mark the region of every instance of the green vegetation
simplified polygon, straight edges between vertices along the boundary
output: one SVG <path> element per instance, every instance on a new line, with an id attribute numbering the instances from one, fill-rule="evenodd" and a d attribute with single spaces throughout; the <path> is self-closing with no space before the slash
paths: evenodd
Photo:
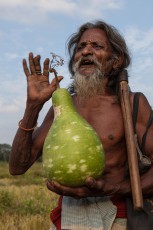
<path id="1" fill-rule="evenodd" d="M 44 230 L 49 229 L 51 224 L 50 217 L 50 213 L 52 209 L 56 206 L 57 202 L 58 196 L 48 190 L 45 184 L 45 179 L 42 167 L 42 164 L 38 162 L 33 165 L 30 170 L 23 175 L 19 176 L 10 176 L 8 169 L 8 164 L 4 162 L 0 161 L 0 230 Z"/>
<path id="2" fill-rule="evenodd" d="M 11 151 L 11 146 L 8 144 L 0 144 L 0 161 L 4 161 L 8 162 L 10 153 Z"/>

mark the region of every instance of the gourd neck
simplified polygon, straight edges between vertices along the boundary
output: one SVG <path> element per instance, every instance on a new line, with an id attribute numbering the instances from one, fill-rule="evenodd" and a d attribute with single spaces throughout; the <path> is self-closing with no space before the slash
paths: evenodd
<path id="1" fill-rule="evenodd" d="M 52 100 L 55 116 L 55 117 L 59 117 L 61 114 L 66 113 L 68 114 L 69 113 L 73 111 L 77 111 L 76 110 L 73 104 L 72 98 L 70 94 L 67 89 L 63 88 L 60 88 L 55 91 L 54 92 L 52 96 Z"/>

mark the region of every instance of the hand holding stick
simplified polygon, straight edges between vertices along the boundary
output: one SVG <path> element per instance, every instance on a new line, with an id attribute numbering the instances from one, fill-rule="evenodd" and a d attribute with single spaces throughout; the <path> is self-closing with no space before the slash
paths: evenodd
<path id="1" fill-rule="evenodd" d="M 138 164 L 137 153 L 134 135 L 131 107 L 130 102 L 129 93 L 129 89 L 127 75 L 127 71 L 123 70 L 119 76 L 119 85 L 120 99 L 124 126 L 125 132 L 125 136 L 127 148 L 127 152 L 129 168 L 131 185 L 134 210 L 141 210 L 143 207 L 143 201 L 141 185 Z"/>

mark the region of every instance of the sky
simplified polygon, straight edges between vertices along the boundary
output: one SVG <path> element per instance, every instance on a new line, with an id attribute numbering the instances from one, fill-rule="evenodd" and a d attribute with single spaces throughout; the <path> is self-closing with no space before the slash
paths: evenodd
<path id="1" fill-rule="evenodd" d="M 145 94 L 151 106 L 153 106 L 153 20 L 152 16 L 153 0 L 146 1 L 142 0 L 67 0 L 0 0 L 0 83 L 1 87 L 0 92 L 0 144 L 5 143 L 12 144 L 18 126 L 18 122 L 22 119 L 26 103 L 26 89 L 27 91 L 26 79 L 22 67 L 22 58 L 28 58 L 28 53 L 33 51 L 34 55 L 41 54 L 41 64 L 48 56 L 50 59 L 50 52 L 53 52 L 63 57 L 65 61 L 64 66 L 56 68 L 58 74 L 64 76 L 64 80 L 60 83 L 61 87 L 67 87 L 71 81 L 67 66 L 69 58 L 66 49 L 67 40 L 71 34 L 75 33 L 83 23 L 90 22 L 97 20 L 102 20 L 116 27 L 126 40 L 132 59 L 132 63 L 128 70 L 129 72 L 129 84 L 132 91 L 139 91 Z M 51 104 L 51 99 L 44 106 L 39 116 L 38 125 L 40 125 Z M 50 80 L 54 77 L 50 74 Z"/>

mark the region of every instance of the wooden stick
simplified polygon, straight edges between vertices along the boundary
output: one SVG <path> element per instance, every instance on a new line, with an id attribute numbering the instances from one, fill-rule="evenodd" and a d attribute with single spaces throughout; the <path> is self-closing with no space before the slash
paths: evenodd
<path id="1" fill-rule="evenodd" d="M 119 77 L 119 87 L 121 106 L 123 116 L 123 120 L 125 132 L 125 136 L 127 148 L 127 152 L 129 168 L 131 185 L 134 210 L 141 210 L 143 207 L 143 201 L 141 185 L 140 180 L 139 169 L 138 164 L 137 153 L 134 135 L 134 131 L 132 118 L 131 103 L 130 105 L 129 90 L 127 72 L 126 70 L 123 70 Z"/>

